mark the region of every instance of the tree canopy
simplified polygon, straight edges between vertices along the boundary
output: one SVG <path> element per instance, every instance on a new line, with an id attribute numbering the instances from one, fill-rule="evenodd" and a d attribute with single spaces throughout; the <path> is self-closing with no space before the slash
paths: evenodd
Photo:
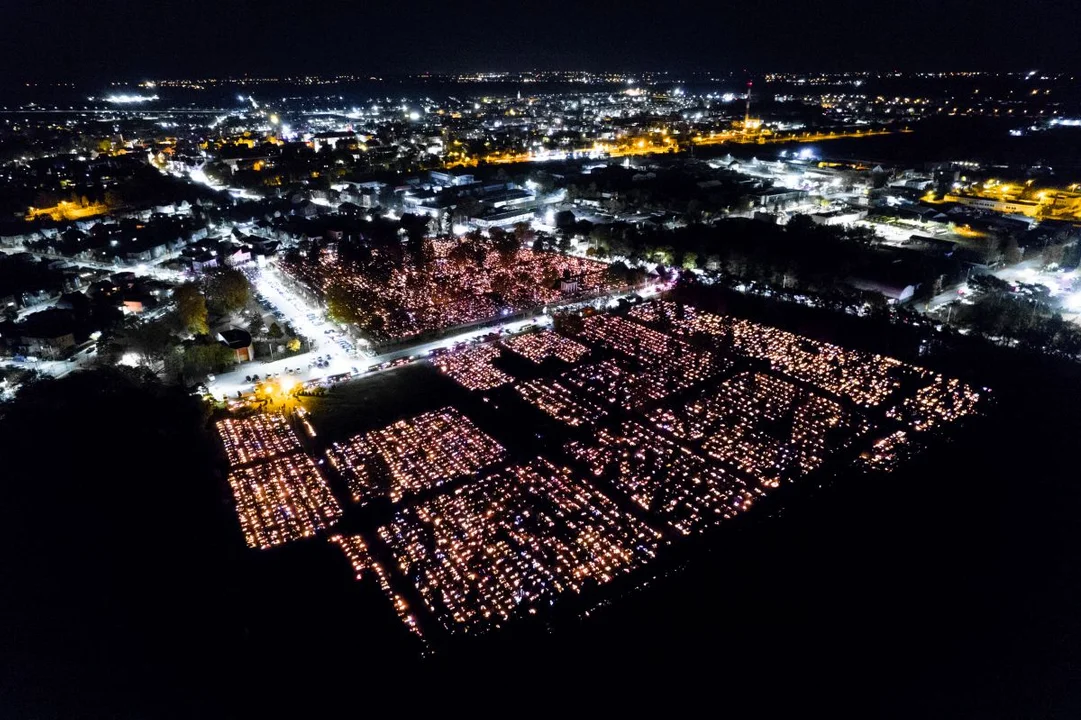
<path id="1" fill-rule="evenodd" d="M 159 371 L 175 343 L 173 323 L 169 317 L 147 322 L 136 319 L 129 319 L 114 339 L 114 344 L 139 355 L 147 366 Z"/>
<path id="2" fill-rule="evenodd" d="M 234 268 L 221 268 L 214 271 L 208 275 L 206 283 L 206 295 L 207 303 L 216 310 L 227 313 L 239 310 L 246 306 L 250 297 L 250 283 L 244 274 Z"/>
<path id="3" fill-rule="evenodd" d="M 234 364 L 232 351 L 226 346 L 207 337 L 202 337 L 184 345 L 182 359 L 182 372 L 185 379 L 192 381 L 204 377 L 209 373 L 216 373 L 227 369 Z"/>
<path id="4" fill-rule="evenodd" d="M 253 337 L 257 337 L 261 335 L 265 332 L 266 328 L 263 318 L 261 314 L 256 314 L 250 321 L 247 327 L 248 331 Z"/>
<path id="5" fill-rule="evenodd" d="M 181 326 L 190 333 L 198 335 L 209 333 L 207 304 L 204 296 L 197 285 L 193 283 L 185 283 L 177 288 L 174 292 L 174 298 L 177 304 L 177 313 Z"/>

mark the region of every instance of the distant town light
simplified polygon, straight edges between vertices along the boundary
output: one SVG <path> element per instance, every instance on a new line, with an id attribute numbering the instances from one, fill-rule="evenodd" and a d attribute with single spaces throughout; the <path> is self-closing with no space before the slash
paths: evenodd
<path id="1" fill-rule="evenodd" d="M 106 102 L 117 104 L 132 104 L 149 102 L 158 100 L 160 98 L 156 95 L 149 96 L 126 94 L 121 94 L 117 95 L 110 95 L 105 98 Z"/>

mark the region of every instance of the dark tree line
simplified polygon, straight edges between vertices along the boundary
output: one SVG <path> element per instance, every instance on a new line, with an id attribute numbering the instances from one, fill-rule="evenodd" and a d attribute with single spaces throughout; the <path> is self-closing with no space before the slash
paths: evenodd
<path id="1" fill-rule="evenodd" d="M 784 226 L 754 220 L 732 219 L 709 225 L 698 223 L 673 229 L 652 225 L 614 224 L 594 227 L 588 234 L 587 254 L 599 257 L 622 257 L 634 264 L 646 261 L 668 266 L 714 270 L 743 281 L 768 283 L 783 288 L 802 288 L 818 291 L 828 290 L 851 276 L 901 267 L 909 276 L 917 278 L 927 293 L 938 283 L 944 283 L 960 276 L 961 264 L 947 258 L 934 258 L 915 252 L 893 253 L 874 248 L 872 231 L 860 228 L 818 226 L 805 216 L 797 215 Z"/>

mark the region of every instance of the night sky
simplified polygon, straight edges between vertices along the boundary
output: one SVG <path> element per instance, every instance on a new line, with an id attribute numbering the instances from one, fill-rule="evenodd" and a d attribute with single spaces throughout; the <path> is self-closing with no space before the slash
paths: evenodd
<path id="1" fill-rule="evenodd" d="M 561 2 L 545 0 L 370 2 L 274 0 L 7 0 L 0 29 L 0 59 L 9 80 L 103 80 L 250 74 L 319 73 L 394 74 L 398 73 L 537 69 L 648 70 L 690 71 L 694 70 L 977 69 L 1070 69 L 1081 57 L 1071 18 L 1076 8 L 1069 0 L 1037 0 L 1028 4 L 995 0 L 910 0 L 906 2 L 781 0 L 742 3 L 689 1 Z"/>

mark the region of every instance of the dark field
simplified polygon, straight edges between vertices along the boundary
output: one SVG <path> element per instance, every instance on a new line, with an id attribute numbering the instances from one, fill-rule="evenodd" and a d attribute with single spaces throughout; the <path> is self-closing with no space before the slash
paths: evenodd
<path id="1" fill-rule="evenodd" d="M 387 425 L 397 420 L 450 404 L 465 394 L 457 385 L 443 377 L 427 363 L 415 363 L 403 367 L 378 373 L 370 377 L 333 385 L 326 396 L 302 398 L 301 403 L 312 415 L 312 420 L 323 442 L 340 441 L 352 435 Z"/>

